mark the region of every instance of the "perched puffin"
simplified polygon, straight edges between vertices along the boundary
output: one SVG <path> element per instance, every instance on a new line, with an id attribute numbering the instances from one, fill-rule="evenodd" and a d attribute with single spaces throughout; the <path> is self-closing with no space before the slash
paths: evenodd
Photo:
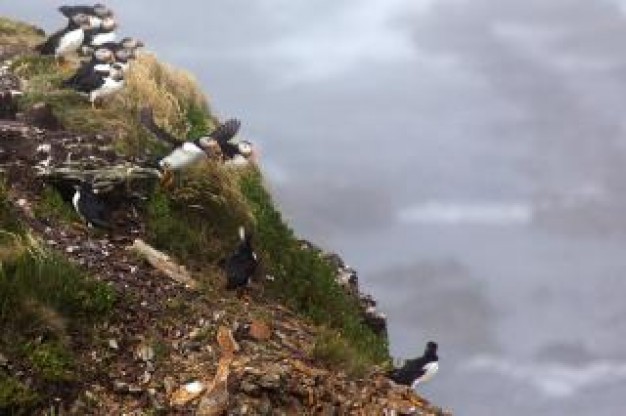
<path id="1" fill-rule="evenodd" d="M 101 18 L 109 17 L 113 15 L 113 12 L 103 4 L 96 4 L 93 6 L 80 5 L 76 6 L 62 6 L 58 8 L 59 12 L 65 16 L 65 17 L 70 18 L 77 14 L 84 14 L 90 16 L 95 16 Z"/>
<path id="2" fill-rule="evenodd" d="M 415 389 L 418 384 L 428 381 L 438 372 L 438 361 L 437 350 L 438 346 L 435 342 L 429 341 L 426 346 L 424 354 L 420 357 L 415 359 L 409 360 L 400 368 L 392 370 L 388 375 L 391 380 L 398 384 L 410 386 Z"/>
<path id="3" fill-rule="evenodd" d="M 43 55 L 52 55 L 58 59 L 66 55 L 77 51 L 82 44 L 85 38 L 85 30 L 91 30 L 93 26 L 89 16 L 80 13 L 70 16 L 67 27 L 51 35 L 44 43 L 37 46 L 36 49 Z"/>
<path id="4" fill-rule="evenodd" d="M 107 48 L 97 48 L 94 52 L 90 61 L 83 63 L 71 77 L 63 81 L 63 86 L 68 87 L 80 86 L 82 81 L 90 76 L 95 70 L 108 71 L 108 65 L 115 62 L 115 57 L 113 52 Z"/>
<path id="5" fill-rule="evenodd" d="M 122 66 L 118 62 L 104 67 L 96 66 L 92 72 L 82 77 L 76 84 L 72 86 L 74 90 L 86 94 L 93 107 L 95 107 L 97 101 L 104 97 L 111 95 L 121 90 L 124 85 L 124 78 Z"/>
<path id="6" fill-rule="evenodd" d="M 157 126 L 154 120 L 151 107 L 144 107 L 140 113 L 140 121 L 143 126 L 158 138 L 174 147 L 170 153 L 158 161 L 158 168 L 161 173 L 161 178 L 164 185 L 170 184 L 173 172 L 182 170 L 192 166 L 202 160 L 207 159 L 218 137 L 223 139 L 234 136 L 239 126 L 228 122 L 217 127 L 209 136 L 204 136 L 192 141 L 181 141 Z"/>
<path id="7" fill-rule="evenodd" d="M 85 32 L 84 39 L 82 43 L 88 46 L 99 46 L 105 43 L 111 42 L 115 42 L 116 38 L 116 34 L 115 29 L 117 28 L 117 24 L 113 17 L 104 17 L 101 21 L 99 26 L 91 28 Z"/>
<path id="8" fill-rule="evenodd" d="M 227 283 L 226 290 L 235 290 L 247 286 L 250 280 L 256 271 L 258 264 L 257 256 L 253 249 L 251 241 L 252 236 L 246 232 L 242 225 L 239 229 L 240 242 L 234 253 L 222 263 L 226 273 Z"/>
<path id="9" fill-rule="evenodd" d="M 75 192 L 73 196 L 72 201 L 75 210 L 85 222 L 88 228 L 98 227 L 110 230 L 112 228 L 107 219 L 107 208 L 103 201 L 96 195 L 91 184 L 87 182 L 84 182 L 80 185 L 75 186 Z"/>
<path id="10" fill-rule="evenodd" d="M 99 45 L 98 44 L 98 48 L 105 48 L 110 50 L 114 53 L 120 50 L 126 49 L 132 51 L 134 57 L 135 52 L 137 49 L 145 46 L 143 42 L 135 38 L 129 37 L 124 37 L 121 41 L 117 42 L 106 42 Z M 81 48 L 81 53 L 86 56 L 92 55 L 94 52 L 94 47 L 83 45 Z"/>

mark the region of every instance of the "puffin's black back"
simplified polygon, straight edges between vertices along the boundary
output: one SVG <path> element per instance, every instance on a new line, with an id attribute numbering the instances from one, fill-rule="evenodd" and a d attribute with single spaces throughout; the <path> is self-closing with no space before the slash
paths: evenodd
<path id="1" fill-rule="evenodd" d="M 93 192 L 91 184 L 84 182 L 80 188 L 80 198 L 78 201 L 78 208 L 79 214 L 85 218 L 85 220 L 95 226 L 102 228 L 110 228 L 110 225 L 107 219 L 108 215 L 107 205 Z"/>
<path id="2" fill-rule="evenodd" d="M 258 264 L 253 251 L 251 240 L 251 235 L 246 234 L 243 240 L 239 244 L 236 250 L 226 261 L 225 268 L 227 279 L 227 290 L 233 290 L 246 285 L 255 272 Z"/>
<path id="3" fill-rule="evenodd" d="M 424 353 L 421 357 L 413 359 L 407 360 L 405 364 L 400 368 L 392 370 L 388 373 L 388 377 L 396 383 L 410 386 L 419 377 L 425 373 L 424 368 L 425 365 L 432 362 L 438 361 L 437 350 L 437 344 L 431 341 L 432 342 L 428 342 Z"/>
<path id="4" fill-rule="evenodd" d="M 67 33 L 71 31 L 79 28 L 79 25 L 75 23 L 70 19 L 67 26 L 63 29 L 58 31 L 52 35 L 43 43 L 34 48 L 43 55 L 54 55 L 61 38 Z"/>

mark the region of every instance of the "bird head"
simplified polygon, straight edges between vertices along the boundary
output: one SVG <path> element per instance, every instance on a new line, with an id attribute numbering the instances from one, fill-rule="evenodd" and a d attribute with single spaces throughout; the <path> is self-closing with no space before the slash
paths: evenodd
<path id="1" fill-rule="evenodd" d="M 247 141 L 243 140 L 237 143 L 237 147 L 240 154 L 247 158 L 251 156 L 253 153 L 253 144 Z"/>
<path id="2" fill-rule="evenodd" d="M 81 13 L 80 13 L 73 15 L 70 19 L 74 24 L 79 26 L 84 29 L 88 29 L 92 28 L 91 26 L 92 22 L 89 16 L 85 14 Z"/>
<path id="3" fill-rule="evenodd" d="M 124 48 L 133 50 L 145 46 L 143 42 L 135 38 L 129 37 L 124 37 L 126 38 L 122 39 L 121 44 Z"/>
<path id="4" fill-rule="evenodd" d="M 123 66 L 119 63 L 115 63 L 110 65 L 111 70 L 110 68 L 109 76 L 113 79 L 117 81 L 123 80 L 124 76 L 124 71 Z"/>
<path id="5" fill-rule="evenodd" d="M 104 48 L 97 48 L 93 54 L 96 60 L 100 62 L 102 62 L 111 63 L 115 61 L 115 58 L 113 53 L 110 49 Z"/>
<path id="6" fill-rule="evenodd" d="M 115 60 L 122 62 L 125 62 L 129 60 L 134 58 L 134 54 L 132 50 L 124 48 L 125 49 L 120 49 L 115 52 Z"/>
<path id="7" fill-rule="evenodd" d="M 101 27 L 102 30 L 106 31 L 110 31 L 114 30 L 118 27 L 117 23 L 114 19 L 113 17 L 106 17 L 102 19 Z"/>
<path id="8" fill-rule="evenodd" d="M 104 18 L 105 17 L 111 17 L 113 14 L 112 10 L 105 6 L 106 5 L 100 4 L 98 3 L 93 6 L 93 11 L 96 16 Z"/>

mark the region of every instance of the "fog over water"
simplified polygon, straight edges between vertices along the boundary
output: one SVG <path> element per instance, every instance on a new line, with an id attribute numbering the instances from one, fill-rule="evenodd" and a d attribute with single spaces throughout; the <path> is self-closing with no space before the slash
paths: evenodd
<path id="1" fill-rule="evenodd" d="M 392 353 L 404 357 L 417 355 L 429 338 L 440 342 L 440 374 L 420 390 L 426 397 L 463 415 L 619 415 L 626 409 L 626 277 L 626 126 L 623 116 L 626 112 L 626 1 L 613 0 L 309 0 L 121 1 L 107 2 L 117 11 L 124 34 L 137 35 L 165 60 L 193 71 L 209 93 L 217 114 L 243 118 L 243 134 L 261 146 L 263 167 L 284 212 L 301 235 L 339 252 L 359 272 L 363 287 L 374 294 L 389 317 Z M 0 0 L 1 13 L 42 25 L 48 30 L 63 24 L 53 7 L 62 1 Z"/>

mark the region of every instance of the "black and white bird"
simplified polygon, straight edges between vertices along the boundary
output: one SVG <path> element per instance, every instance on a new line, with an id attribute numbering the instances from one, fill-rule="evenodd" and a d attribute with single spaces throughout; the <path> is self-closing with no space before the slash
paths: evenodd
<path id="1" fill-rule="evenodd" d="M 93 23 L 87 15 L 80 13 L 70 16 L 68 21 L 68 25 L 63 29 L 50 36 L 44 43 L 37 46 L 36 49 L 43 55 L 51 55 L 58 59 L 77 51 L 82 44 L 85 38 L 85 31 L 93 29 Z"/>
<path id="2" fill-rule="evenodd" d="M 240 242 L 234 253 L 223 262 L 223 266 L 225 270 L 227 281 L 226 290 L 233 290 L 246 287 L 255 273 L 258 266 L 258 261 L 257 256 L 252 246 L 252 236 L 246 232 L 242 225 L 239 229 Z"/>
<path id="3" fill-rule="evenodd" d="M 232 139 L 236 134 L 240 128 L 241 122 L 236 119 L 232 119 L 224 123 L 225 128 L 224 130 L 230 134 L 212 134 L 212 136 L 217 143 L 224 159 L 225 164 L 230 165 L 246 165 L 254 155 L 254 148 L 251 142 L 243 140 L 232 142 Z"/>
<path id="4" fill-rule="evenodd" d="M 96 47 L 109 42 L 115 42 L 117 36 L 115 31 L 117 28 L 117 23 L 113 17 L 106 17 L 100 20 L 100 24 L 96 27 L 91 28 L 85 32 L 84 40 L 82 44 L 93 47 Z"/>
<path id="5" fill-rule="evenodd" d="M 111 226 L 107 219 L 108 215 L 107 205 L 102 201 L 94 191 L 92 184 L 88 182 L 84 182 L 80 185 L 75 186 L 75 192 L 72 198 L 72 202 L 75 210 L 85 222 L 88 228 L 98 227 L 110 230 Z"/>
<path id="6" fill-rule="evenodd" d="M 119 51 L 126 50 L 131 52 L 131 58 L 134 58 L 136 54 L 136 50 L 140 48 L 145 46 L 143 42 L 135 38 L 129 37 L 124 37 L 121 41 L 117 42 L 106 42 L 101 44 L 96 47 L 98 48 L 104 48 L 110 50 L 116 55 Z M 85 56 L 92 56 L 95 51 L 95 47 L 91 46 L 83 45 L 81 48 L 81 54 Z M 117 59 L 118 63 L 121 60 Z"/>
<path id="7" fill-rule="evenodd" d="M 91 60 L 83 63 L 71 77 L 63 81 L 63 86 L 71 88 L 78 87 L 96 71 L 107 72 L 109 71 L 109 65 L 115 62 L 114 52 L 107 48 L 98 48 L 93 53 Z"/>
<path id="8" fill-rule="evenodd" d="M 94 108 L 98 102 L 104 98 L 116 93 L 123 89 L 124 85 L 124 77 L 123 70 L 120 64 L 115 63 L 103 68 L 96 68 L 86 76 L 82 78 L 78 84 L 72 87 L 77 91 L 86 94 L 90 102 Z"/>
<path id="9" fill-rule="evenodd" d="M 188 168 L 203 160 L 206 160 L 211 154 L 213 146 L 219 139 L 223 140 L 229 137 L 233 137 L 238 128 L 238 124 L 227 122 L 217 127 L 213 132 L 206 136 L 203 136 L 195 140 L 184 141 L 176 138 L 156 125 L 154 121 L 152 109 L 149 107 L 144 107 L 140 113 L 140 122 L 144 127 L 162 141 L 174 147 L 170 153 L 158 161 L 158 168 L 161 174 L 162 182 L 166 185 L 171 179 L 173 172 L 183 170 Z"/>
<path id="10" fill-rule="evenodd" d="M 424 354 L 420 357 L 408 360 L 401 368 L 395 369 L 388 373 L 388 377 L 397 384 L 411 386 L 414 390 L 416 386 L 429 380 L 437 373 L 438 369 L 437 343 L 429 341 L 426 346 Z"/>
<path id="11" fill-rule="evenodd" d="M 69 6 L 65 5 L 58 8 L 59 12 L 68 18 L 78 14 L 85 14 L 85 15 L 98 17 L 100 18 L 111 17 L 113 14 L 112 10 L 102 4 L 96 4 L 92 6 L 82 5 Z"/>

